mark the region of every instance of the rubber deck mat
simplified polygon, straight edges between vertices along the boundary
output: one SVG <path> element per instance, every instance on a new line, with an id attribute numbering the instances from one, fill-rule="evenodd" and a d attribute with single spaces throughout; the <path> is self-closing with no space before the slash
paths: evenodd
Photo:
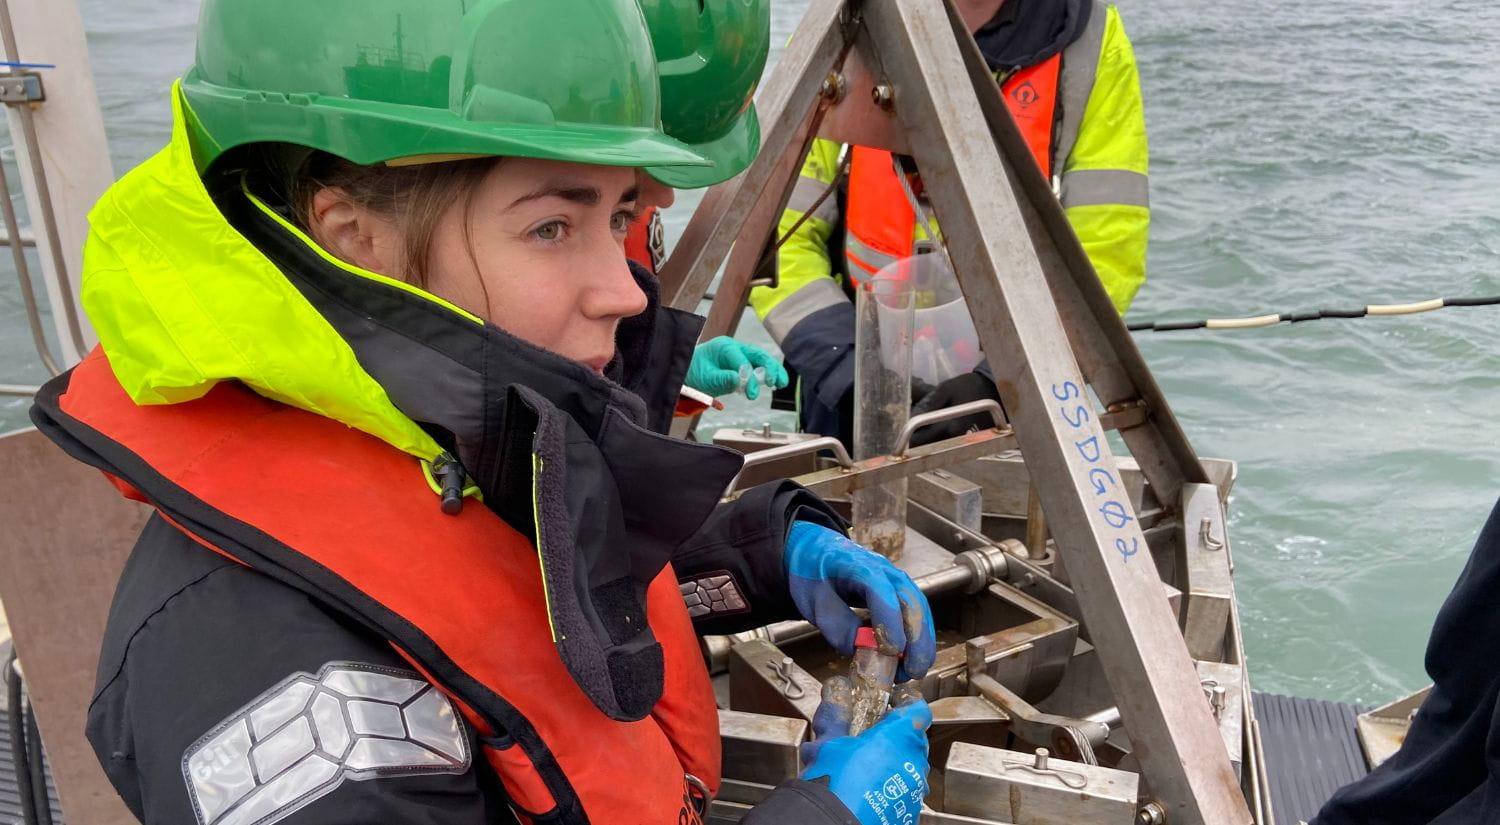
<path id="1" fill-rule="evenodd" d="M 1310 820 L 1337 789 L 1366 775 L 1369 771 L 1356 732 L 1356 716 L 1364 709 L 1348 704 L 1260 693 L 1252 697 L 1260 725 L 1276 825 L 1296 825 L 1301 820 Z"/>
<path id="2" fill-rule="evenodd" d="M 16 767 L 12 759 L 11 741 L 9 731 L 9 712 L 0 708 L 0 825 L 19 825 L 23 822 L 22 813 L 16 778 Z M 47 779 L 50 803 L 54 825 L 59 825 L 63 822 L 57 801 L 57 797 L 49 775 Z M 0 693 L 0 703 L 3 703 L 3 693 Z"/>

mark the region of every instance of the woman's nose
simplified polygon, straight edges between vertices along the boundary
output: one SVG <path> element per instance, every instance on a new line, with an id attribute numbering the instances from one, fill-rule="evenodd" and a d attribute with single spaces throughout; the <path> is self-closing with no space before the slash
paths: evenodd
<path id="1" fill-rule="evenodd" d="M 623 250 L 616 241 L 596 245 L 598 250 L 592 257 L 589 286 L 581 303 L 581 309 L 586 317 L 597 320 L 616 320 L 637 315 L 645 311 L 647 304 L 646 296 L 632 274 Z"/>

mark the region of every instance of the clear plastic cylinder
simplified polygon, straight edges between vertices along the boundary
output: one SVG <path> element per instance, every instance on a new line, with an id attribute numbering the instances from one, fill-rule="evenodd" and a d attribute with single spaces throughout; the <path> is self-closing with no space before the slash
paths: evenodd
<path id="1" fill-rule="evenodd" d="M 892 454 L 910 413 L 913 328 L 916 293 L 909 278 L 879 277 L 862 281 L 856 293 L 856 353 L 854 431 L 855 459 L 860 460 Z M 904 479 L 858 490 L 852 496 L 854 538 L 889 559 L 899 558 L 904 547 L 908 481 Z"/>

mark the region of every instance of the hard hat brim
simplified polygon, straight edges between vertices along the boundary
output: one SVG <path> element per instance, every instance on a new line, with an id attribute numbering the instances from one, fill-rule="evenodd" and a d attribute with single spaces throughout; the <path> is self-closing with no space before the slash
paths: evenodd
<path id="1" fill-rule="evenodd" d="M 355 163 L 370 165 L 413 157 L 455 155 L 522 157 L 607 166 L 669 168 L 680 166 L 714 168 L 715 160 L 686 144 L 650 128 L 580 123 L 497 123 L 469 121 L 447 110 L 328 97 L 310 96 L 297 100 L 262 97 L 248 101 L 242 93 L 217 89 L 205 83 L 183 83 L 183 93 L 201 130 L 195 139 L 212 141 L 214 135 L 235 134 L 235 143 L 201 147 L 209 160 L 236 146 L 264 142 L 291 143 L 323 150 Z M 233 130 L 218 128 L 220 119 L 234 123 Z M 346 127 L 357 120 L 359 128 Z"/>
<path id="2" fill-rule="evenodd" d="M 695 189 L 716 185 L 734 177 L 746 169 L 754 159 L 760 147 L 760 127 L 755 107 L 751 104 L 724 135 L 712 141 L 689 145 L 694 152 L 710 161 L 712 166 L 664 165 L 653 165 L 645 170 L 656 180 L 675 189 Z"/>

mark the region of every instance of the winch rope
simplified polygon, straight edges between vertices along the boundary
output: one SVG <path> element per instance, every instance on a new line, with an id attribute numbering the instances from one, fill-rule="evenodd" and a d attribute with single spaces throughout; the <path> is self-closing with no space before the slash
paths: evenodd
<path id="1" fill-rule="evenodd" d="M 1328 309 L 1233 318 L 1207 319 L 1192 321 L 1163 321 L 1127 323 L 1127 329 L 1133 332 L 1151 331 L 1156 332 L 1170 332 L 1202 329 L 1215 330 L 1263 328 L 1283 323 L 1294 323 L 1330 319 L 1350 319 L 1377 316 L 1391 316 L 1415 314 L 1451 307 L 1464 307 L 1500 305 L 1500 296 L 1479 297 L 1437 298 L 1418 302 L 1399 304 L 1374 304 L 1355 309 Z"/>

